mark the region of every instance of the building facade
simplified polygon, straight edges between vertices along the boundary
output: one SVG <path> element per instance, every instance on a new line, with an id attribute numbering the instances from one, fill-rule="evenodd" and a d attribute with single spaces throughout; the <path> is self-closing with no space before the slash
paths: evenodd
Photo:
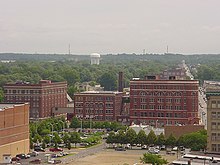
<path id="1" fill-rule="evenodd" d="M 136 79 L 130 81 L 130 122 L 137 124 L 146 124 L 158 127 L 162 127 L 165 125 L 175 125 L 179 124 L 183 125 L 190 124 L 199 124 L 198 111 L 198 90 L 199 82 L 196 80 L 161 80 L 155 79 L 151 76 L 150 78 L 144 80 Z"/>
<path id="2" fill-rule="evenodd" d="M 117 116 L 121 114 L 122 106 L 122 99 L 123 93 L 121 92 L 101 91 L 89 91 L 91 92 L 86 92 L 76 93 L 74 96 L 74 109 L 73 116 L 78 116 L 76 117 L 87 119 L 91 118 L 96 121 L 116 121 L 117 117 Z"/>
<path id="3" fill-rule="evenodd" d="M 214 153 L 219 153 L 220 151 L 220 86 L 219 88 L 213 89 L 206 89 L 207 105 L 207 133 L 208 137 L 207 148 L 207 152 Z"/>
<path id="4" fill-rule="evenodd" d="M 32 84 L 23 82 L 19 82 L 12 84 L 8 84 L 4 85 L 4 94 L 5 92 L 4 101 L 6 103 L 22 103 L 29 102 L 30 104 L 30 118 L 35 118 L 33 119 L 49 117 L 52 115 L 52 108 L 55 107 L 66 107 L 67 105 L 67 82 L 58 82 L 52 83 L 51 81 L 47 80 L 42 80 L 37 84 Z"/>
<path id="5" fill-rule="evenodd" d="M 182 68 L 177 68 L 173 69 L 165 70 L 159 75 L 160 79 L 163 79 L 168 80 L 170 76 L 174 76 L 179 79 L 185 80 L 187 76 L 186 75 L 186 70 Z"/>
<path id="6" fill-rule="evenodd" d="M 26 153 L 26 155 L 29 151 L 29 105 L 30 104 L 27 103 L 23 104 L 0 104 L 0 162 L 2 159 L 4 154 L 11 154 L 9 155 L 14 156 L 17 154 L 22 153 Z"/>

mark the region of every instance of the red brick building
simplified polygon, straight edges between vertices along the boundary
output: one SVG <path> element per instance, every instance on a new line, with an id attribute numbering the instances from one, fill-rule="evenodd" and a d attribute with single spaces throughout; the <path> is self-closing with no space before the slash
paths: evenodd
<path id="1" fill-rule="evenodd" d="M 136 79 L 130 81 L 130 122 L 147 124 L 159 127 L 166 125 L 187 124 L 198 124 L 199 120 L 198 115 L 198 88 L 199 82 L 196 80 L 156 80 L 154 76 L 144 80 Z"/>
<path id="2" fill-rule="evenodd" d="M 9 154 L 14 157 L 17 154 L 22 153 L 26 153 L 26 155 L 29 151 L 29 105 L 30 104 L 27 103 L 23 104 L 0 104 L 0 163 L 2 159 L 2 155 L 7 154 Z"/>
<path id="3" fill-rule="evenodd" d="M 42 80 L 37 84 L 32 84 L 25 82 L 19 82 L 11 84 L 7 84 L 3 86 L 5 95 L 4 102 L 7 103 L 22 103 L 29 102 L 30 104 L 30 118 L 41 118 L 50 117 L 52 114 L 52 108 L 55 107 L 66 107 L 67 105 L 67 82 L 56 82 L 52 83 L 51 81 L 47 80 Z"/>
<path id="4" fill-rule="evenodd" d="M 117 116 L 120 115 L 122 108 L 122 99 L 123 93 L 121 92 L 101 91 L 90 91 L 86 92 L 76 93 L 74 96 L 74 109 L 73 116 L 76 116 L 89 119 L 89 118 L 93 118 L 93 120 L 100 121 L 115 121 L 117 120 Z"/>

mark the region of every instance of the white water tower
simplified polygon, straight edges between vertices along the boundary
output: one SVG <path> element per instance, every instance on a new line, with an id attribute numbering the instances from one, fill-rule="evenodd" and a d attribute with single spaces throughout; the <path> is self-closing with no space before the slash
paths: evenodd
<path id="1" fill-rule="evenodd" d="M 100 61 L 100 54 L 96 53 L 92 53 L 90 56 L 91 61 L 91 65 L 95 65 L 93 64 L 98 65 L 99 65 Z"/>

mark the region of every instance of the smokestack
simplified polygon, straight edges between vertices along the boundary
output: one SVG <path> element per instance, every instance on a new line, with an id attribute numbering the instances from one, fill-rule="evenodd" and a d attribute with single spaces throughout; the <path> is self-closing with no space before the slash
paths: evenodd
<path id="1" fill-rule="evenodd" d="M 123 72 L 119 72 L 118 86 L 118 90 L 119 92 L 123 92 L 124 85 L 122 84 L 124 84 L 123 81 Z"/>

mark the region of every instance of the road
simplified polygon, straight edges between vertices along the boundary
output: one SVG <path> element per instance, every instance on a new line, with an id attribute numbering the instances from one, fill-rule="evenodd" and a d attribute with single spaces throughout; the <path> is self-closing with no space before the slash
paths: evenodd
<path id="1" fill-rule="evenodd" d="M 68 163 L 73 162 L 79 159 L 87 156 L 92 155 L 101 151 L 105 148 L 106 148 L 105 143 L 103 140 L 102 143 L 88 148 L 74 148 L 70 150 L 66 149 L 64 149 L 64 152 L 68 152 L 70 155 L 58 158 L 56 158 L 62 161 L 62 164 L 70 164 Z M 59 154 L 59 152 L 49 152 L 48 148 L 46 151 L 47 152 L 40 152 L 38 156 L 29 158 L 30 159 L 23 159 L 18 162 L 22 164 L 23 165 L 29 165 L 31 160 L 37 159 L 41 159 L 42 161 L 41 165 L 47 164 L 49 164 L 44 162 L 47 162 L 47 157 L 46 159 L 45 155 L 50 154 Z"/>

